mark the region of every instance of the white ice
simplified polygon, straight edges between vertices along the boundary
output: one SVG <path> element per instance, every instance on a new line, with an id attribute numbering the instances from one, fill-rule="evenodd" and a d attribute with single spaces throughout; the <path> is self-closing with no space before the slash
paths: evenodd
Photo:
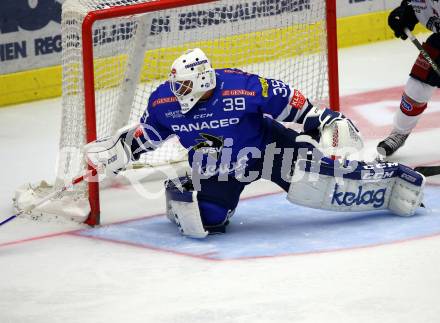
<path id="1" fill-rule="evenodd" d="M 0 323 L 94 322 L 327 322 L 424 322 L 440 322 L 440 235 L 398 243 L 336 252 L 245 260 L 207 261 L 125 245 L 83 238 L 63 233 L 82 227 L 73 223 L 48 223 L 17 219 L 0 228 Z M 60 122 L 60 99 L 53 99 L 0 109 L 0 146 L 1 156 L 0 179 L 0 220 L 13 213 L 11 200 L 14 190 L 23 183 L 54 178 Z M 346 95 L 404 85 L 417 52 L 409 42 L 395 40 L 341 50 L 339 55 L 341 95 Z M 103 222 L 109 223 L 163 212 L 163 197 L 148 202 L 131 191 L 122 189 L 103 191 Z M 440 160 L 439 148 L 440 129 L 426 131 L 422 129 L 410 137 L 405 148 L 395 157 L 412 165 Z M 250 186 L 244 194 L 248 196 L 279 189 L 268 183 Z M 152 183 L 150 189 L 157 190 L 161 183 Z M 375 138 L 367 143 L 371 148 L 378 142 Z"/>

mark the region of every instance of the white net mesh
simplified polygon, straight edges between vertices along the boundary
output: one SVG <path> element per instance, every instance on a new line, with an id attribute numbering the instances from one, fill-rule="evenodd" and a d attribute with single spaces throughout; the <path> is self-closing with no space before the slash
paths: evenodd
<path id="1" fill-rule="evenodd" d="M 93 45 L 97 138 L 111 135 L 117 129 L 127 124 L 137 122 L 144 111 L 150 94 L 158 84 L 166 80 L 171 63 L 187 48 L 200 47 L 210 58 L 214 68 L 235 67 L 267 77 L 280 79 L 300 89 L 306 95 L 314 100 L 325 100 L 328 95 L 326 31 L 326 5 L 324 0 L 253 0 L 224 0 L 210 3 L 98 21 L 93 26 Z M 81 148 L 85 142 L 85 132 L 82 48 L 82 22 L 87 12 L 117 6 L 128 6 L 152 1 L 142 0 L 68 0 L 63 4 L 62 23 L 63 53 L 63 112 L 61 134 L 59 168 L 57 176 L 59 182 L 68 180 L 82 172 L 85 166 Z M 143 163 L 152 166 L 169 163 L 183 158 L 182 149 L 176 140 L 171 140 L 152 153 L 146 154 Z M 87 192 L 84 185 L 78 192 Z"/>

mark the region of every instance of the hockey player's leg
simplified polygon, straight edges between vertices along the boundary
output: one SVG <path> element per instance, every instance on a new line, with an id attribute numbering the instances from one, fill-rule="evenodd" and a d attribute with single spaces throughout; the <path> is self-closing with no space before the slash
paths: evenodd
<path id="1" fill-rule="evenodd" d="M 401 101 L 400 108 L 395 114 L 393 124 L 393 129 L 389 136 L 378 144 L 377 149 L 379 154 L 385 156 L 389 156 L 396 152 L 399 148 L 403 146 L 408 136 L 416 125 L 427 105 L 434 91 L 435 87 L 431 86 L 411 77 L 410 77 L 406 85 Z"/>
<path id="2" fill-rule="evenodd" d="M 431 98 L 436 87 L 440 87 L 440 78 L 421 54 L 420 54 L 413 66 L 401 100 L 400 108 L 394 117 L 393 128 L 389 136 L 378 144 L 377 149 L 379 153 L 384 156 L 389 156 L 402 147 L 412 130 L 416 125 Z M 440 63 L 440 35 L 434 32 L 423 45 L 424 48 L 436 63 Z"/>
<path id="3" fill-rule="evenodd" d="M 209 234 L 224 233 L 226 232 L 226 227 L 229 223 L 229 219 L 234 215 L 235 209 L 229 209 L 217 203 L 209 201 L 199 199 L 198 202 L 202 220 L 204 227 L 209 233 Z"/>
<path id="4" fill-rule="evenodd" d="M 321 130 L 317 129 L 313 131 L 299 133 L 275 121 L 272 121 L 271 128 L 271 136 L 266 147 L 262 172 L 262 177 L 276 183 L 287 192 L 289 189 L 292 173 L 292 167 L 297 159 L 314 159 L 319 161 L 324 155 L 331 156 L 335 155 L 345 158 L 352 153 L 360 150 L 363 146 L 363 142 L 360 133 L 349 119 L 343 118 L 332 123 Z"/>
<path id="5" fill-rule="evenodd" d="M 319 135 L 318 130 L 314 135 L 310 135 L 299 133 L 294 130 L 287 128 L 273 119 L 271 126 L 270 135 L 264 153 L 263 163 L 255 164 L 254 168 L 261 172 L 262 178 L 269 180 L 275 183 L 287 192 L 289 189 L 292 172 L 292 168 L 299 155 L 305 160 L 308 154 L 311 154 L 318 145 Z"/>
<path id="6" fill-rule="evenodd" d="M 197 199 L 196 193 L 193 189 L 192 183 L 190 177 L 182 177 L 176 179 L 165 181 L 166 201 L 166 214 L 169 220 L 177 225 L 182 234 L 194 238 L 205 238 L 208 234 L 203 225 Z"/>

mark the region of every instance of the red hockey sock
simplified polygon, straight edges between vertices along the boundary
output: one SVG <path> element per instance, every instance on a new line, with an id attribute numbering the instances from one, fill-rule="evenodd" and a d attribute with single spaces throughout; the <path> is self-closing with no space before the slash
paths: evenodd
<path id="1" fill-rule="evenodd" d="M 406 115 L 409 116 L 416 116 L 421 114 L 426 109 L 427 105 L 427 103 L 419 103 L 413 100 L 405 94 L 403 94 L 400 106 L 401 111 Z"/>

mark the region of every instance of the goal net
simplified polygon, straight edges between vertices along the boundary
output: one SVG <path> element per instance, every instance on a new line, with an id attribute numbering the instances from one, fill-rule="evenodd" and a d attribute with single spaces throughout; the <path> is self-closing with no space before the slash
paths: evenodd
<path id="1" fill-rule="evenodd" d="M 337 101 L 337 83 L 331 79 L 333 74 L 337 76 L 337 67 L 332 71 L 329 62 L 336 58 L 335 39 L 335 0 L 225 0 L 219 1 L 183 0 L 65 0 L 62 9 L 62 104 L 63 108 L 57 178 L 54 188 L 58 189 L 86 170 L 86 165 L 82 147 L 87 142 L 110 135 L 123 126 L 138 122 L 144 112 L 150 93 L 161 83 L 167 80 L 171 63 L 187 49 L 200 47 L 210 59 L 214 68 L 234 67 L 269 78 L 279 79 L 299 89 L 312 100 L 327 103 L 330 96 Z M 97 224 L 99 220 L 99 183 L 83 183 L 54 203 L 52 208 L 61 213 L 71 209 L 65 205 L 71 204 L 84 206 L 77 218 L 83 221 L 88 217 L 88 224 Z M 184 161 L 187 153 L 178 142 L 174 137 L 152 153 L 145 154 L 137 167 L 154 170 Z M 22 201 L 38 196 L 35 189 L 32 196 L 22 197 Z"/>

